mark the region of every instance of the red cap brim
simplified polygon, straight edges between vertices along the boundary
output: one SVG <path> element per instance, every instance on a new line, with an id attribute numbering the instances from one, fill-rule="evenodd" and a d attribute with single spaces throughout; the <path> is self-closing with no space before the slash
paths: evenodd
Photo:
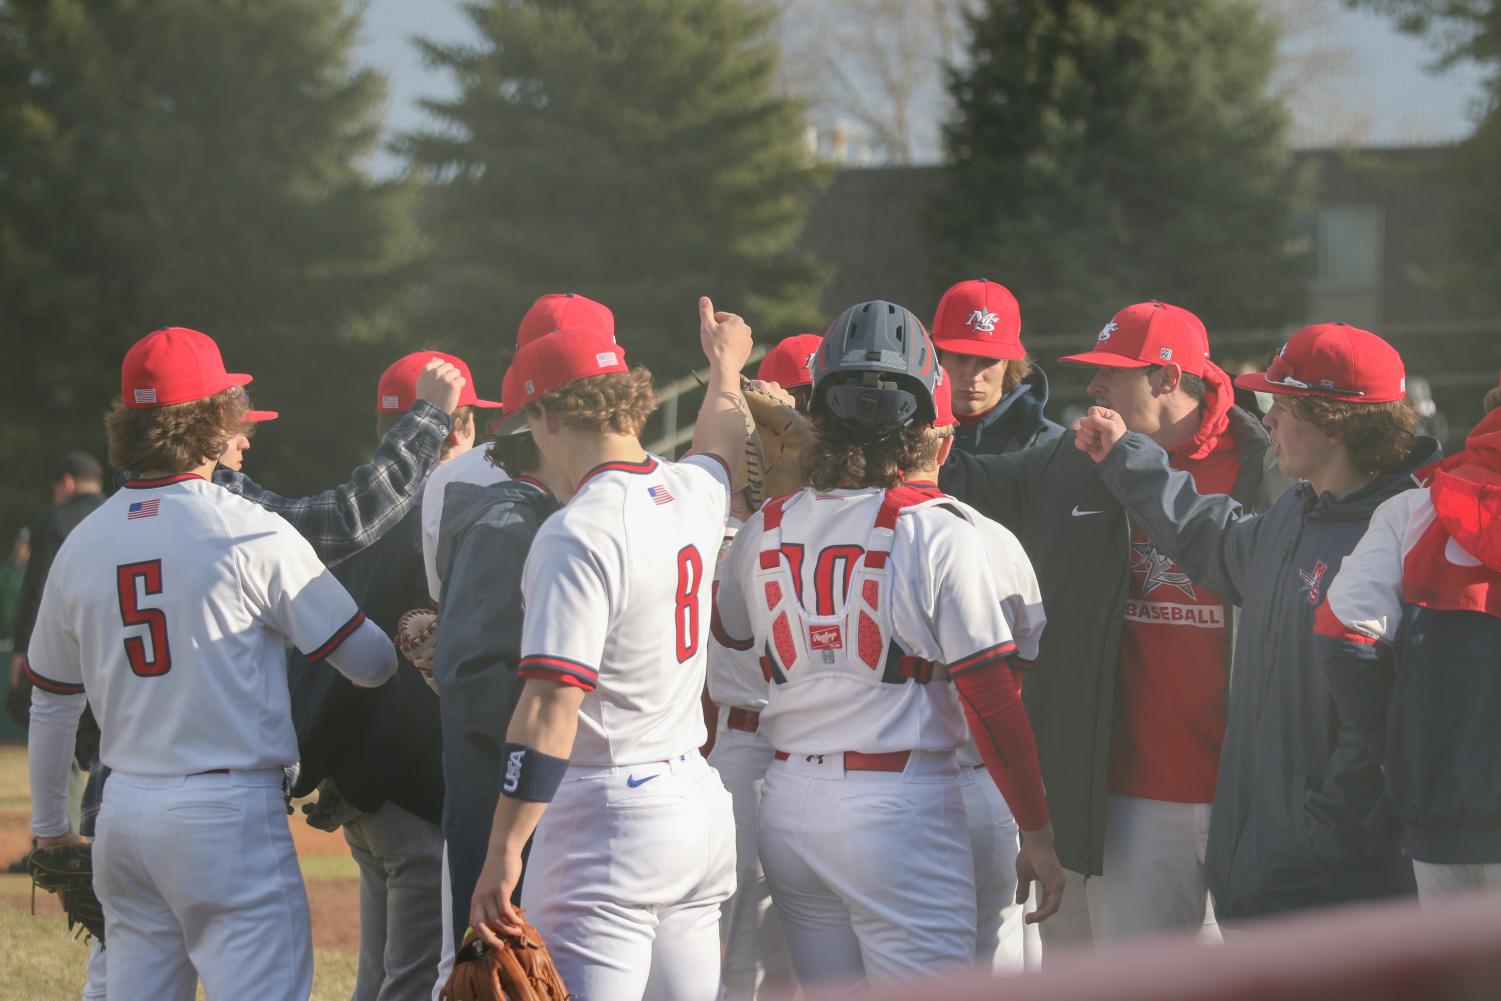
<path id="1" fill-rule="evenodd" d="M 274 420 L 279 417 L 279 412 L 266 410 L 252 410 L 247 413 L 248 419 L 255 423 L 262 423 Z"/>
<path id="2" fill-rule="evenodd" d="M 1013 344 L 991 341 L 955 338 L 944 340 L 934 340 L 934 346 L 941 351 L 952 353 L 1002 360 L 1019 360 L 1026 356 L 1025 347 L 1019 343 Z"/>
<path id="3" fill-rule="evenodd" d="M 491 409 L 500 409 L 504 406 L 500 402 L 481 399 L 477 398 L 465 404 L 472 407 Z"/>
<path id="4" fill-rule="evenodd" d="M 1152 363 L 1127 356 L 1101 351 L 1092 351 L 1085 353 L 1061 357 L 1058 362 L 1068 364 L 1086 366 L 1124 368 L 1145 368 L 1150 367 Z"/>
<path id="5" fill-rule="evenodd" d="M 252 382 L 254 378 L 250 375 L 245 373 L 227 373 L 228 380 L 228 386 L 238 386 L 242 387 Z"/>

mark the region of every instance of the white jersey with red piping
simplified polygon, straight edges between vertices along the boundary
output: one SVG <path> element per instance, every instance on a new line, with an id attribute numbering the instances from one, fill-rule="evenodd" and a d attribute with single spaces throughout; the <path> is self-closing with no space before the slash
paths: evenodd
<path id="1" fill-rule="evenodd" d="M 526 608 L 519 673 L 522 678 L 544 678 L 586 689 L 571 764 L 603 767 L 665 760 L 700 746 L 706 739 L 700 700 L 704 682 L 714 564 L 724 533 L 730 485 L 726 468 L 720 459 L 704 454 L 673 463 L 651 456 L 641 462 L 610 462 L 589 473 L 571 500 L 544 524 L 530 550 L 522 579 Z"/>
<path id="2" fill-rule="evenodd" d="M 102 731 L 101 760 L 113 770 L 148 776 L 179 776 L 220 769 L 251 770 L 280 767 L 297 761 L 298 749 L 290 711 L 285 646 L 288 640 L 313 661 L 326 657 L 359 627 L 364 618 L 343 585 L 318 560 L 311 547 L 285 520 L 196 475 L 130 482 L 71 532 L 51 569 L 28 653 L 34 682 L 57 695 L 85 691 Z"/>
<path id="3" fill-rule="evenodd" d="M 796 493 L 767 503 L 737 535 L 719 590 L 717 636 L 733 661 L 711 681 L 711 694 L 721 704 L 729 677 L 750 691 L 752 669 L 762 676 L 766 699 L 759 730 L 781 751 L 806 754 L 956 749 L 966 738 L 964 717 L 948 677 L 1015 653 L 1016 646 L 998 597 L 983 537 L 952 502 L 931 485 L 906 484 L 888 491 L 875 488 Z"/>

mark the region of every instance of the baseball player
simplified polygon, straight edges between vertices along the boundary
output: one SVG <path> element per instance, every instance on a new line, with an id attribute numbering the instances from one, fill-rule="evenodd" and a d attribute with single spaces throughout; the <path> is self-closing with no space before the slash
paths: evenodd
<path id="1" fill-rule="evenodd" d="M 964 741 L 967 718 L 988 769 L 1013 806 L 1024 833 L 1017 869 L 1024 889 L 1036 873 L 1045 890 L 1036 921 L 1054 913 L 1062 885 L 1032 740 L 1008 662 L 1018 649 L 1002 612 L 980 532 L 933 485 L 903 482 L 914 470 L 935 469 L 951 445 L 947 433 L 933 430 L 939 367 L 926 331 L 909 310 L 879 300 L 854 306 L 835 320 L 814 360 L 811 407 L 818 438 L 804 465 L 811 488 L 767 502 L 735 538 L 717 601 L 723 644 L 770 685 L 758 729 L 776 748 L 760 802 L 760 852 L 798 978 L 805 985 L 899 979 L 973 961 L 976 935 L 975 883 L 956 750 Z"/>
<path id="2" fill-rule="evenodd" d="M 64 812 L 67 756 L 85 692 L 102 727 L 101 759 L 113 772 L 97 824 L 94 885 L 105 911 L 112 996 L 191 1000 L 200 976 L 209 998 L 305 998 L 311 989 L 312 963 L 308 906 L 283 808 L 283 767 L 296 759 L 283 652 L 286 641 L 364 685 L 380 684 L 395 671 L 395 650 L 285 521 L 209 482 L 225 441 L 268 415 L 252 415 L 243 387 L 251 377 L 226 372 L 216 344 L 200 332 L 175 327 L 148 335 L 126 353 L 121 396 L 106 419 L 112 465 L 142 471 L 75 530 L 56 557 L 27 654 L 35 691 L 29 748 L 34 830 L 40 845 L 72 842 Z"/>
<path id="3" fill-rule="evenodd" d="M 440 603 L 442 582 L 438 569 L 437 551 L 446 490 L 453 483 L 489 484 L 504 481 L 508 475 L 496 464 L 487 460 L 486 449 L 473 449 L 434 469 L 424 486 L 421 500 L 423 555 L 431 600 Z M 573 292 L 547 294 L 539 297 L 523 317 L 518 328 L 517 348 L 547 333 L 564 327 L 593 330 L 612 340 L 614 336 L 614 319 L 612 311 L 602 304 Z M 499 407 L 497 403 L 475 399 L 473 405 L 490 408 Z M 467 366 L 463 371 L 468 383 L 472 384 Z"/>
<path id="4" fill-rule="evenodd" d="M 1021 339 L 1021 310 L 1015 297 L 1004 285 L 984 279 L 961 281 L 945 291 L 935 311 L 931 333 L 941 361 L 953 382 L 955 414 L 959 422 L 955 432 L 955 448 L 970 454 L 1001 454 L 1045 444 L 1061 436 L 1064 428 L 1044 415 L 1050 389 L 1045 371 L 1031 360 Z"/>
<path id="5" fill-rule="evenodd" d="M 706 738 L 699 699 L 704 683 L 712 569 L 746 435 L 738 377 L 750 351 L 750 328 L 735 314 L 716 313 L 707 297 L 700 300 L 701 342 L 709 363 L 708 386 L 694 437 L 695 454 L 676 464 L 643 451 L 636 436 L 656 403 L 645 369 L 627 370 L 622 347 L 589 331 L 560 330 L 520 348 L 506 377 L 504 433 L 523 425 L 576 490 L 563 509 L 544 524 L 531 547 L 522 580 L 526 611 L 519 673 L 526 683 L 506 734 L 506 770 L 484 867 L 472 900 L 470 923 L 487 940 L 520 930 L 509 896 L 520 875 L 522 846 L 536 827 L 523 898 L 568 987 L 584 1001 L 711 1001 L 719 990 L 719 910 L 734 888 L 734 831 L 730 797 L 697 750 Z"/>
<path id="6" fill-rule="evenodd" d="M 775 748 L 757 731 L 759 713 L 766 703 L 766 686 L 758 671 L 742 684 L 733 668 L 733 658 L 717 638 L 723 634 L 712 616 L 708 659 L 709 694 L 716 707 L 714 740 L 707 760 L 718 771 L 734 802 L 736 851 L 736 891 L 722 909 L 720 931 L 724 952 L 722 967 L 723 996 L 728 1001 L 752 1001 L 760 991 L 774 993 L 787 990 L 793 984 L 785 940 L 770 897 L 757 846 L 758 807 L 763 781 Z M 799 410 L 806 412 L 813 377 L 809 366 L 823 339 L 819 334 L 800 334 L 782 340 L 762 358 L 756 376 L 761 383 L 772 383 L 789 394 Z M 732 506 L 721 554 L 725 553 L 749 512 L 748 507 L 737 514 Z M 715 577 L 716 587 L 723 560 L 716 560 Z"/>

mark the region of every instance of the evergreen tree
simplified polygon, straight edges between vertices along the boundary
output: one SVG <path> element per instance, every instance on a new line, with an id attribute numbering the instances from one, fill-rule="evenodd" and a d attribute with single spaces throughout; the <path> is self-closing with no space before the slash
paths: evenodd
<path id="1" fill-rule="evenodd" d="M 0 319 L 8 356 L 0 371 L 4 480 L 0 484 L 0 516 L 7 525 L 32 513 L 43 499 L 40 480 L 52 456 L 70 446 L 105 453 L 100 416 L 119 389 L 119 363 L 129 343 L 167 324 L 197 327 L 219 340 L 230 366 L 256 375 L 252 397 L 285 416 L 257 437 L 250 467 L 270 485 L 293 492 L 334 484 L 370 445 L 375 377 L 391 351 L 347 350 L 349 339 L 371 339 L 392 328 L 392 309 L 415 252 L 409 185 L 372 182 L 360 163 L 378 144 L 384 81 L 350 65 L 359 9 L 343 0 L 115 0 L 4 0 L 0 5 Z"/>
<path id="2" fill-rule="evenodd" d="M 802 108 L 772 93 L 776 54 L 766 36 L 767 14 L 739 0 L 491 0 L 467 5 L 479 44 L 421 44 L 428 59 L 453 74 L 460 87 L 454 100 L 426 102 L 441 124 L 405 143 L 412 160 L 434 184 L 423 216 L 433 249 L 424 313 L 427 327 L 452 335 L 478 358 L 514 344 L 515 325 L 537 294 L 575 289 L 610 305 L 631 361 L 651 365 L 665 381 L 698 364 L 696 299 L 708 293 L 720 307 L 745 314 L 763 342 L 817 320 L 818 268 L 794 247 L 818 179 L 801 146 Z"/>
<path id="3" fill-rule="evenodd" d="M 937 215 L 949 248 L 946 278 L 986 275 L 1010 285 L 1022 303 L 1025 328 L 1040 334 L 1086 334 L 1127 303 L 1151 299 L 1173 302 L 1196 311 L 1212 329 L 1273 324 L 1300 316 L 1306 279 L 1306 238 L 1299 235 L 1300 186 L 1286 147 L 1287 114 L 1267 92 L 1277 37 L 1252 3 L 1223 0 L 987 0 L 973 18 L 971 66 L 950 76 L 957 113 L 945 132 L 953 179 Z"/>
<path id="4" fill-rule="evenodd" d="M 1501 310 L 1501 0 L 1348 0 L 1393 16 L 1402 30 L 1429 38 L 1440 55 L 1435 69 L 1441 71 L 1465 61 L 1481 66 L 1487 74 L 1476 129 L 1469 138 L 1455 146 L 1449 157 L 1456 205 L 1445 227 L 1453 242 L 1452 263 L 1438 278 L 1456 314 L 1467 317 L 1494 315 Z"/>

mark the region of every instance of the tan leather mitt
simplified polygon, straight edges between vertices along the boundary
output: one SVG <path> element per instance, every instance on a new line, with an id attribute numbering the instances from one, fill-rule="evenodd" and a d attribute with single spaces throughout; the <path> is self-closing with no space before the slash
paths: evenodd
<path id="1" fill-rule="evenodd" d="M 471 930 L 455 957 L 453 971 L 439 996 L 441 1001 L 566 1001 L 575 995 L 569 994 L 539 933 L 522 915 L 522 935 L 507 938 L 504 947 L 498 950 L 491 948 Z"/>
<path id="2" fill-rule="evenodd" d="M 752 507 L 757 507 L 768 498 L 795 491 L 803 487 L 801 467 L 802 453 L 812 440 L 812 432 L 805 416 L 787 401 L 742 379 L 741 390 L 749 415 L 745 468 L 742 479 L 735 487 L 747 491 Z"/>

